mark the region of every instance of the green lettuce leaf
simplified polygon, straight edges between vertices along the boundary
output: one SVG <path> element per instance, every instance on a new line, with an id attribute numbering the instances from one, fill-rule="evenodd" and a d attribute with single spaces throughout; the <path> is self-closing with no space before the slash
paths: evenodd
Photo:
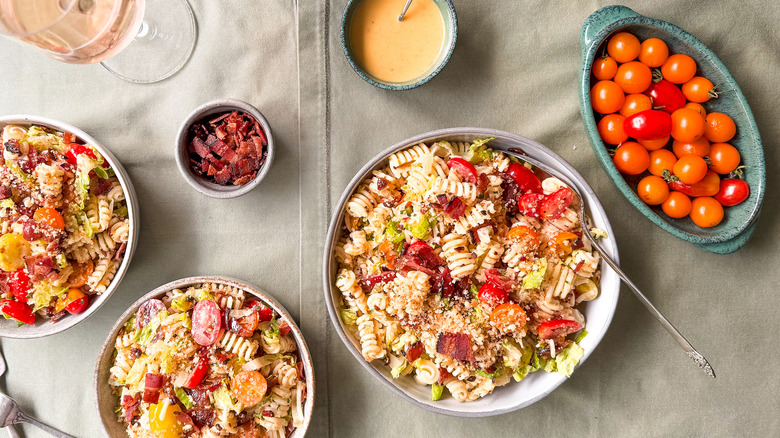
<path id="1" fill-rule="evenodd" d="M 525 289 L 536 289 L 540 287 L 544 279 L 547 267 L 547 262 L 546 258 L 541 258 L 534 264 L 533 271 L 525 275 L 522 282 L 522 287 Z"/>
<path id="2" fill-rule="evenodd" d="M 476 164 L 483 161 L 492 159 L 493 155 L 493 151 L 485 145 L 487 143 L 496 138 L 492 137 L 491 138 L 481 139 L 474 140 L 470 146 L 470 150 L 472 154 L 471 158 L 468 160 L 472 164 Z"/>
<path id="3" fill-rule="evenodd" d="M 125 218 L 129 217 L 128 216 L 128 211 L 127 206 L 124 206 L 124 205 L 120 207 L 115 209 L 114 212 L 117 216 Z"/>
<path id="4" fill-rule="evenodd" d="M 163 320 L 168 317 L 168 312 L 165 310 L 160 311 L 162 312 L 157 313 L 147 325 L 140 330 L 135 333 L 134 341 L 140 343 L 138 344 L 146 345 L 154 336 L 162 323 Z"/>
<path id="5" fill-rule="evenodd" d="M 558 353 L 555 358 L 556 371 L 563 376 L 570 377 L 574 369 L 584 354 L 584 349 L 576 343 L 573 343 Z"/>
<path id="6" fill-rule="evenodd" d="M 56 286 L 47 280 L 46 280 L 33 284 L 33 312 L 35 312 L 51 305 L 54 299 L 67 292 L 68 287 L 64 286 Z"/>
<path id="7" fill-rule="evenodd" d="M 184 407 L 188 410 L 194 408 L 194 403 L 191 397 L 181 388 L 175 388 L 174 390 L 177 397 Z"/>
<path id="8" fill-rule="evenodd" d="M 586 337 L 588 333 L 587 330 L 582 330 L 579 335 L 575 338 L 574 342 L 578 344 Z"/>
<path id="9" fill-rule="evenodd" d="M 355 325 L 356 323 L 357 316 L 355 312 L 351 310 L 347 309 L 344 309 L 340 311 L 340 316 L 343 322 L 347 325 Z"/>
<path id="10" fill-rule="evenodd" d="M 444 385 L 439 384 L 434 382 L 431 388 L 431 400 L 433 401 L 439 401 L 443 393 Z"/>
<path id="11" fill-rule="evenodd" d="M 27 129 L 27 135 L 23 141 L 36 148 L 39 152 L 48 149 L 53 149 L 61 153 L 65 151 L 67 147 L 60 135 L 49 132 L 43 129 L 42 127 L 34 125 Z"/>
<path id="12" fill-rule="evenodd" d="M 9 209 L 14 208 L 15 206 L 13 199 L 9 198 L 5 198 L 7 199 L 0 200 L 0 208 Z"/>
<path id="13" fill-rule="evenodd" d="M 223 383 L 217 390 L 212 393 L 213 398 L 215 407 L 226 411 L 231 410 L 237 413 L 242 410 L 240 405 L 234 402 L 227 387 Z"/>
<path id="14" fill-rule="evenodd" d="M 195 306 L 196 302 L 195 298 L 189 295 L 183 295 L 178 297 L 171 301 L 171 307 L 180 312 L 185 312 L 191 309 Z"/>
<path id="15" fill-rule="evenodd" d="M 405 236 L 403 230 L 396 221 L 388 221 L 388 223 L 384 231 L 385 238 L 394 244 L 400 243 L 405 240 Z"/>

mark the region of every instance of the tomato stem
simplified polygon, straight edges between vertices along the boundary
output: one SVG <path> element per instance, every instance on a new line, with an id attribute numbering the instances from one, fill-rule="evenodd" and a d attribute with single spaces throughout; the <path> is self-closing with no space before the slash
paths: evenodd
<path id="1" fill-rule="evenodd" d="M 662 173 L 662 178 L 667 182 L 673 182 L 680 181 L 680 179 L 676 176 L 671 173 L 668 169 L 664 169 Z"/>
<path id="2" fill-rule="evenodd" d="M 664 79 L 662 72 L 658 68 L 654 68 L 652 71 L 652 79 L 654 83 L 657 83 Z"/>
<path id="3" fill-rule="evenodd" d="M 708 95 L 709 98 L 718 98 L 719 96 L 718 92 L 716 90 L 717 86 L 715 86 L 710 90 L 709 90 L 707 95 Z"/>

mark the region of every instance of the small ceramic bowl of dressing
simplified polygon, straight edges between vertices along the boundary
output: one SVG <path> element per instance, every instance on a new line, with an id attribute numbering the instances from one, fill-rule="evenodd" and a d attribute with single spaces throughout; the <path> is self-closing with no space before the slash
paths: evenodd
<path id="1" fill-rule="evenodd" d="M 344 12 L 341 30 L 341 39 L 347 60 L 358 75 L 367 82 L 379 88 L 390 90 L 405 90 L 417 87 L 428 82 L 444 68 L 455 48 L 457 33 L 457 19 L 454 6 L 450 0 L 413 0 L 402 22 L 398 18 L 407 0 L 350 0 Z"/>

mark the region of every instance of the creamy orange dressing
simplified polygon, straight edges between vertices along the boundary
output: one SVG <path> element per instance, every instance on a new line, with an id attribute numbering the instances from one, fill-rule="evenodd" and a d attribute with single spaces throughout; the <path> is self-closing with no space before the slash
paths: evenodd
<path id="1" fill-rule="evenodd" d="M 441 50 L 444 39 L 444 25 L 442 13 L 433 0 L 414 0 L 401 23 L 397 19 L 407 0 L 363 0 L 356 8 L 350 24 L 350 41 L 353 52 L 358 62 L 368 74 L 382 81 L 391 82 L 407 82 L 420 77 L 433 65 Z"/>

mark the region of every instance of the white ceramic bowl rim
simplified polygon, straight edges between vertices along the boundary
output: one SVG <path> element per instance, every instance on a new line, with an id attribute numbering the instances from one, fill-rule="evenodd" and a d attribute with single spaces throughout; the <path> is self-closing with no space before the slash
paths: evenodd
<path id="1" fill-rule="evenodd" d="M 205 283 L 217 283 L 239 288 L 266 303 L 287 322 L 296 341 L 299 356 L 304 365 L 304 369 L 306 373 L 306 399 L 304 407 L 304 424 L 296 429 L 290 438 L 303 438 L 311 421 L 314 404 L 315 386 L 313 364 L 310 352 L 299 327 L 286 309 L 270 295 L 262 290 L 243 281 L 229 277 L 219 276 L 195 276 L 175 280 L 160 286 L 135 301 L 119 318 L 112 328 L 98 355 L 94 373 L 93 386 L 95 393 L 95 404 L 104 431 L 109 437 L 111 435 L 101 411 L 100 398 L 100 388 L 108 385 L 108 375 L 101 376 L 101 371 L 108 373 L 109 365 L 102 369 L 101 365 L 108 356 L 113 354 L 117 333 L 130 317 L 147 300 L 160 297 L 170 290 Z M 112 424 L 119 424 L 114 417 L 114 405 L 109 409 Z M 123 433 L 120 437 L 127 436 Z"/>
<path id="2" fill-rule="evenodd" d="M 333 285 L 333 278 L 337 264 L 333 259 L 333 248 L 338 239 L 346 203 L 358 185 L 375 169 L 384 166 L 392 153 L 421 142 L 428 143 L 440 140 L 465 141 L 469 139 L 496 137 L 489 145 L 495 149 L 506 149 L 501 143 L 511 143 L 510 147 L 520 148 L 528 155 L 568 174 L 586 199 L 591 218 L 596 226 L 606 231 L 609 237 L 600 242 L 615 261 L 619 262 L 618 250 L 613 231 L 603 208 L 592 189 L 580 174 L 559 155 L 539 143 L 520 135 L 493 129 L 465 127 L 429 131 L 402 141 L 379 153 L 360 169 L 345 189 L 334 211 L 329 228 L 324 250 L 323 269 L 323 287 L 329 316 L 339 336 L 352 354 L 364 368 L 398 395 L 417 406 L 436 413 L 462 417 L 482 417 L 502 414 L 528 406 L 542 399 L 568 379 L 558 374 L 534 373 L 520 383 L 510 382 L 509 387 L 513 385 L 522 386 L 541 379 L 545 379 L 539 386 L 543 387 L 530 397 L 524 395 L 520 400 L 511 400 L 502 403 L 497 401 L 497 393 L 506 387 L 497 388 L 494 393 L 475 402 L 457 403 L 455 408 L 446 408 L 443 403 L 413 397 L 401 387 L 399 381 L 391 378 L 386 370 L 384 374 L 377 369 L 383 365 L 376 366 L 364 360 L 353 335 L 345 331 L 334 302 L 340 294 Z M 601 260 L 601 273 L 600 296 L 592 302 L 604 307 L 600 320 L 589 320 L 585 328 L 589 333 L 580 343 L 586 351 L 578 366 L 583 364 L 604 336 L 616 310 L 621 279 Z M 422 387 L 414 383 L 410 383 L 409 388 Z"/>
<path id="3" fill-rule="evenodd" d="M 82 130 L 67 123 L 45 117 L 33 115 L 9 115 L 0 117 L 0 128 L 10 124 L 29 125 L 33 124 L 51 128 L 63 132 L 70 132 L 98 150 L 113 168 L 125 194 L 130 228 L 127 245 L 124 257 L 111 283 L 105 292 L 94 297 L 90 305 L 84 313 L 75 315 L 68 315 L 63 319 L 53 323 L 47 319 L 38 318 L 34 325 L 18 327 L 11 321 L 0 321 L 0 336 L 9 338 L 26 339 L 44 337 L 62 332 L 85 320 L 101 307 L 118 287 L 128 269 L 136 248 L 140 226 L 140 217 L 137 196 L 129 176 L 124 168 L 115 156 L 91 136 Z"/>
<path id="4" fill-rule="evenodd" d="M 175 157 L 178 169 L 188 184 L 200 193 L 213 198 L 226 199 L 242 196 L 256 187 L 268 174 L 274 159 L 274 140 L 270 125 L 264 115 L 255 107 L 247 102 L 237 99 L 225 98 L 207 102 L 194 109 L 181 124 L 177 135 Z M 188 151 L 186 142 L 190 125 L 210 115 L 230 111 L 239 111 L 247 113 L 256 119 L 264 131 L 267 141 L 267 152 L 266 159 L 254 179 L 243 185 L 238 186 L 232 185 L 220 185 L 194 174 L 190 168 Z"/>

